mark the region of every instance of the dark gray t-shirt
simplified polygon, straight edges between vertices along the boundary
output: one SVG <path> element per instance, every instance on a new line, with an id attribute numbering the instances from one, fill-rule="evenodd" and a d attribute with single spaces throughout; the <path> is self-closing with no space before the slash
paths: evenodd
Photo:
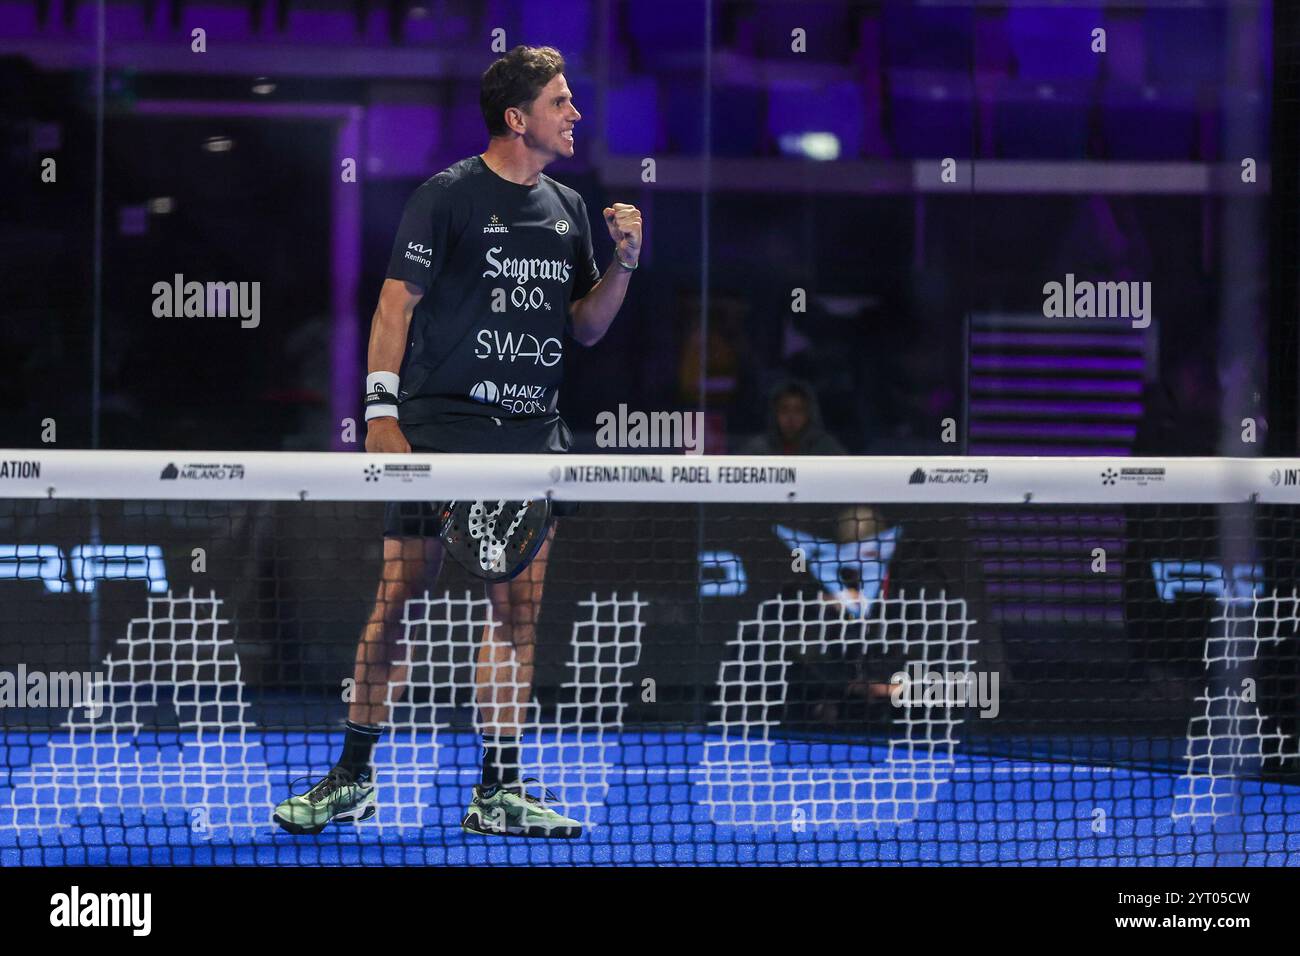
<path id="1" fill-rule="evenodd" d="M 429 422 L 451 415 L 474 415 L 504 419 L 547 419 L 556 417 L 566 337 L 572 332 L 569 304 L 587 294 L 599 278 L 585 204 L 579 194 L 542 173 L 533 187 L 513 183 L 495 174 L 478 155 L 458 162 L 422 184 L 406 204 L 386 276 L 418 285 L 426 292 L 414 311 L 407 350 L 401 368 L 400 421 Z"/>

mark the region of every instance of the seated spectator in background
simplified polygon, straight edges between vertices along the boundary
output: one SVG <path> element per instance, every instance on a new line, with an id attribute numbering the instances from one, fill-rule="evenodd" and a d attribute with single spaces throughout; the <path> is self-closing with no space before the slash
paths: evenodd
<path id="1" fill-rule="evenodd" d="M 812 388 L 800 380 L 788 379 L 777 386 L 771 393 L 767 429 L 766 433 L 753 439 L 741 448 L 741 454 L 764 455 L 842 455 L 846 453 L 841 443 L 823 428 L 819 404 Z"/>
<path id="2" fill-rule="evenodd" d="M 705 409 L 705 430 L 704 453 L 722 454 L 727 452 L 727 438 L 736 410 L 745 406 L 746 393 L 753 390 L 753 360 L 748 339 L 748 325 L 743 321 L 746 305 L 726 295 L 710 298 L 708 335 L 703 335 L 699 318 L 693 318 L 684 337 L 678 367 L 678 400 L 685 409 Z M 698 312 L 698 298 L 688 298 L 685 312 L 693 315 Z"/>
<path id="3" fill-rule="evenodd" d="M 871 723 L 882 718 L 870 716 L 873 704 L 889 703 L 894 686 L 890 677 L 905 667 L 905 656 L 857 646 L 804 647 L 792 663 L 790 679 L 791 700 L 805 703 L 804 710 L 790 710 L 790 715 L 812 724 Z M 840 510 L 835 521 L 835 539 L 839 545 L 840 559 L 833 584 L 822 579 L 820 589 L 786 588 L 782 597 L 805 596 L 815 613 L 803 618 L 822 622 L 871 618 L 882 613 L 878 603 L 884 596 L 891 547 L 882 547 L 883 539 L 892 537 L 878 510 L 865 504 Z M 883 709 L 887 725 L 890 707 Z M 846 637 L 855 633 L 851 628 L 843 633 Z"/>
<path id="4" fill-rule="evenodd" d="M 681 348 L 678 373 L 679 400 L 686 408 L 699 408 L 707 400 L 708 407 L 726 411 L 731 407 L 749 358 L 744 326 L 737 320 L 734 308 L 728 309 L 719 304 L 711 308 L 707 338 L 702 332 L 698 318 L 692 319 Z M 700 374 L 702 361 L 704 365 L 703 379 Z"/>
<path id="5" fill-rule="evenodd" d="M 999 693 L 1006 695 L 1012 690 L 1012 673 L 999 622 L 992 614 L 982 567 L 962 508 L 930 505 L 885 510 L 878 506 L 857 505 L 838 511 L 834 534 L 839 553 L 834 582 L 825 581 L 827 556 L 809 552 L 809 572 L 782 590 L 784 617 L 808 623 L 789 659 L 788 696 L 782 720 L 792 725 L 825 726 L 874 732 L 899 717 L 892 699 L 893 676 L 919 660 L 935 671 L 997 673 Z M 841 631 L 829 625 L 865 619 L 872 622 L 865 633 L 848 627 Z M 904 646 L 903 637 L 928 644 Z M 950 599 L 940 608 L 936 594 Z"/>

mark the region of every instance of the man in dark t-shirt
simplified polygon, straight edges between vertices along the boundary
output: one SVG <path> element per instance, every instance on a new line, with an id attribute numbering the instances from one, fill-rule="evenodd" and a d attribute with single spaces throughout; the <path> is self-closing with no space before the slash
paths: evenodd
<path id="1" fill-rule="evenodd" d="M 642 222 L 636 207 L 618 202 L 602 212 L 616 255 L 602 277 L 596 265 L 586 206 L 578 193 L 543 174 L 545 165 L 574 154 L 574 127 L 581 118 L 565 79 L 563 57 L 551 47 L 517 47 L 494 63 L 483 75 L 480 101 L 491 138 L 486 152 L 457 162 L 420 186 L 405 207 L 372 324 L 366 397 L 367 453 L 444 452 L 546 453 L 567 451 L 573 437 L 557 411 L 566 339 L 590 346 L 602 339 L 620 307 L 641 250 Z M 389 504 L 385 517 L 382 581 L 355 658 L 356 699 L 350 705 L 342 752 L 333 770 L 308 790 L 277 805 L 274 820 L 291 833 L 318 833 L 327 823 L 363 821 L 376 813 L 370 754 L 388 718 L 387 690 L 390 679 L 402 677 L 396 661 L 405 601 L 436 575 L 443 554 L 432 505 L 417 503 Z M 464 830 L 487 834 L 574 838 L 582 827 L 528 791 L 519 769 L 518 738 L 531 695 L 534 637 L 553 529 L 532 562 L 516 578 L 487 585 L 494 621 L 484 628 L 475 671 L 476 699 L 483 736 L 483 771 L 462 821 Z"/>

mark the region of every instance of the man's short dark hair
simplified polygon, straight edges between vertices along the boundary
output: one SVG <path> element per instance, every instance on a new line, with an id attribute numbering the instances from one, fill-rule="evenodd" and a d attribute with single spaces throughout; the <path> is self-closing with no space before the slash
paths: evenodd
<path id="1" fill-rule="evenodd" d="M 791 380 L 781 384 L 772 395 L 773 405 L 777 404 L 784 398 L 793 396 L 802 400 L 806 405 L 810 405 L 812 396 L 808 387 L 800 382 Z"/>
<path id="2" fill-rule="evenodd" d="M 550 81 L 565 70 L 565 62 L 559 51 L 550 46 L 534 47 L 519 45 L 497 60 L 483 73 L 481 85 L 480 105 L 490 136 L 501 136 L 509 131 L 504 119 L 504 111 L 514 106 L 525 111 Z"/>

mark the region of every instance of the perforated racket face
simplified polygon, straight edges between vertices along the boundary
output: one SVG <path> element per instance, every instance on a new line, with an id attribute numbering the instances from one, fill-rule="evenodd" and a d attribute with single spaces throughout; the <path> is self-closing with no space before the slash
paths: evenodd
<path id="1" fill-rule="evenodd" d="M 551 503 L 546 498 L 528 501 L 453 501 L 445 503 L 439 511 L 440 536 L 448 553 L 472 574 L 489 581 L 509 580 L 524 570 L 540 548 L 546 536 L 551 520 Z"/>

